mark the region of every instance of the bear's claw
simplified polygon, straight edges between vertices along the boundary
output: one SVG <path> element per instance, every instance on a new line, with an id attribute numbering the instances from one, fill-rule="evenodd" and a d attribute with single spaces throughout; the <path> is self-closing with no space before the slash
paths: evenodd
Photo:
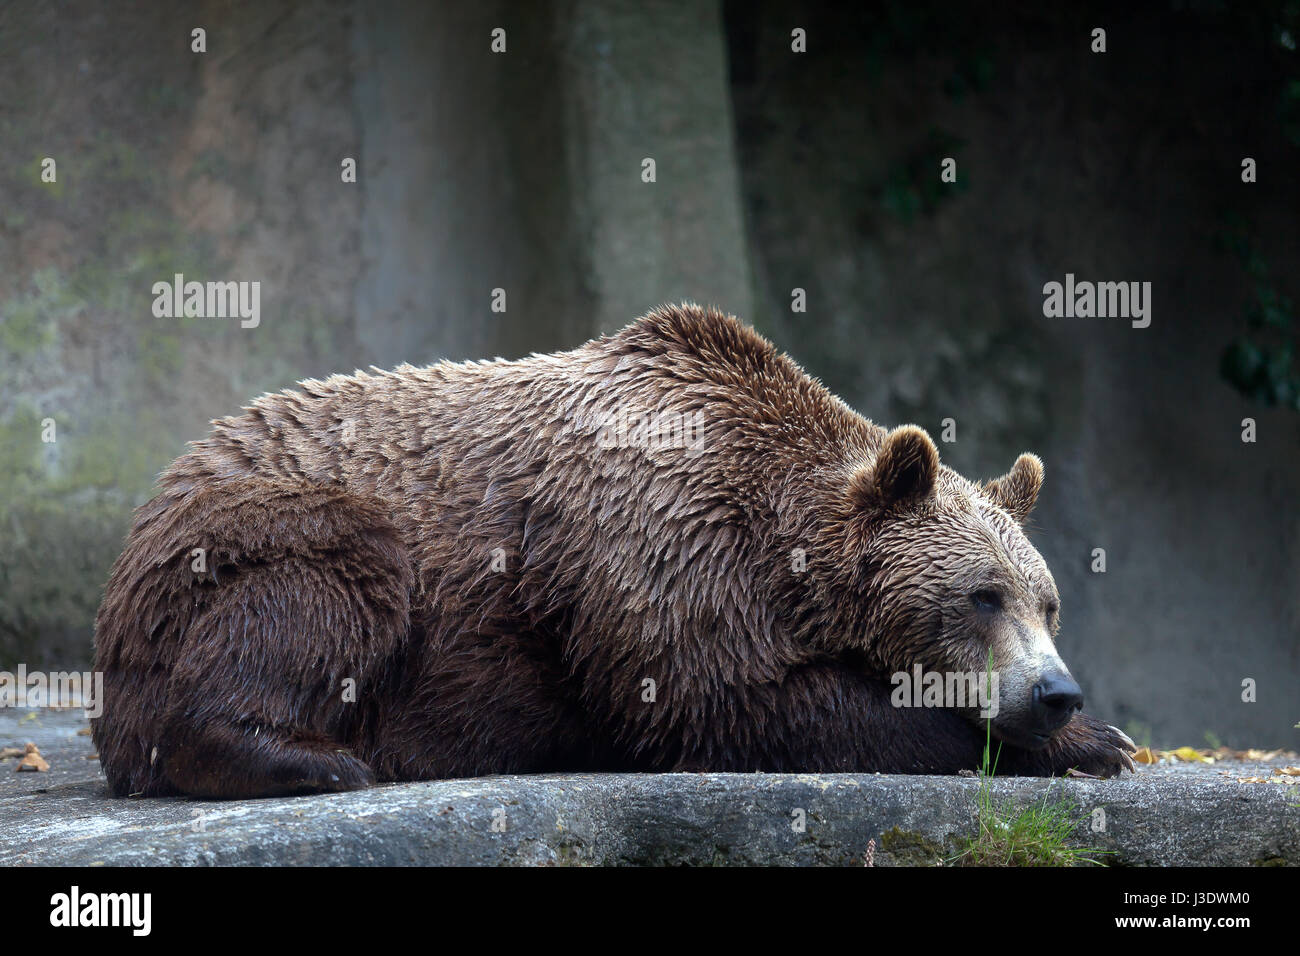
<path id="1" fill-rule="evenodd" d="M 1108 725 L 1110 731 L 1119 738 L 1125 746 L 1124 748 L 1115 748 L 1119 751 L 1120 758 L 1130 772 L 1136 772 L 1136 765 L 1130 753 L 1136 753 L 1138 748 L 1135 742 L 1126 734 L 1118 728 L 1112 725 Z"/>
<path id="2" fill-rule="evenodd" d="M 1085 744 L 1084 751 L 1097 749 L 1102 750 L 1100 754 L 1088 754 L 1092 759 L 1085 761 L 1102 777 L 1111 777 L 1122 773 L 1124 769 L 1136 773 L 1136 765 L 1132 756 L 1138 750 L 1135 742 L 1117 727 L 1099 722 L 1092 718 L 1086 718 L 1081 721 L 1081 739 L 1077 743 Z M 1092 729 L 1096 736 L 1102 739 L 1090 741 L 1093 746 L 1087 746 L 1088 728 Z"/>
<path id="3" fill-rule="evenodd" d="M 1113 725 L 1108 725 L 1109 729 L 1117 735 L 1131 750 L 1136 751 L 1137 747 L 1135 743 L 1130 737 L 1117 727 Z"/>

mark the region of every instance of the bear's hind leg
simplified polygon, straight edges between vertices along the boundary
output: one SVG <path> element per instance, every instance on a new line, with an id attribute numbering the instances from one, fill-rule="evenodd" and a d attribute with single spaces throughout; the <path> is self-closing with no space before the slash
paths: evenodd
<path id="1" fill-rule="evenodd" d="M 206 798 L 239 798 L 354 789 L 375 782 L 369 761 L 382 705 L 406 647 L 411 579 L 407 549 L 380 502 L 335 489 L 243 478 L 191 493 L 174 514 L 173 531 L 190 537 L 177 542 L 187 554 L 194 547 L 206 549 L 208 569 L 174 597 L 176 651 L 152 733 L 151 770 L 182 793 Z"/>
<path id="2" fill-rule="evenodd" d="M 178 721 L 165 727 L 165 776 L 174 786 L 190 796 L 215 799 L 234 799 L 349 790 L 374 785 L 375 779 L 372 769 L 329 737 L 293 728 L 266 727 L 251 721 L 240 724 L 228 717 L 213 717 L 198 721 Z"/>

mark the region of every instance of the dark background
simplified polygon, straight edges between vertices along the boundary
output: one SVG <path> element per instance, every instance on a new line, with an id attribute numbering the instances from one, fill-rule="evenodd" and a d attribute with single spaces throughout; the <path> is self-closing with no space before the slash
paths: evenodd
<path id="1" fill-rule="evenodd" d="M 956 420 L 956 441 L 939 445 L 945 462 L 974 479 L 1003 473 L 1022 449 L 1042 455 L 1049 476 L 1032 526 L 1063 594 L 1062 650 L 1097 712 L 1154 745 L 1295 746 L 1300 715 L 1300 422 L 1296 358 L 1300 198 L 1300 3 L 996 4 L 997 11 L 934 3 L 827 4 L 760 2 L 90 3 L 0 3 L 0 668 L 86 666 L 100 591 L 135 508 L 183 444 L 260 392 L 338 370 L 569 348 L 669 300 L 712 302 L 749 320 L 863 413 L 886 426 L 914 420 L 939 439 L 945 417 Z M 180 272 L 189 279 L 261 281 L 262 323 L 153 317 L 151 286 Z M 1070 273 L 1084 280 L 1152 282 L 1152 323 L 1043 317 L 1043 284 Z M 340 182 L 342 157 L 358 160 L 359 182 Z M 940 182 L 940 161 L 957 159 L 958 183 Z M 190 52 L 192 28 L 207 29 L 207 53 Z M 41 183 L 40 161 L 56 158 L 58 182 Z M 494 27 L 506 29 L 507 53 L 489 51 Z M 1242 183 L 1242 158 L 1257 160 L 1258 182 Z M 1091 53 L 1093 27 L 1106 29 L 1107 53 Z M 1106 549 L 1107 573 L 1091 573 L 1092 549 Z M 807 53 L 791 52 L 792 29 L 807 30 Z M 655 158 L 657 182 L 641 182 L 642 158 Z M 792 288 L 806 290 L 807 312 L 791 312 Z M 1245 417 L 1256 419 L 1258 442 L 1240 440 Z M 1258 702 L 1241 702 L 1245 678 L 1258 682 Z M 57 421 L 57 442 L 41 442 L 43 419 Z M 506 290 L 507 312 L 491 311 L 492 289 Z"/>

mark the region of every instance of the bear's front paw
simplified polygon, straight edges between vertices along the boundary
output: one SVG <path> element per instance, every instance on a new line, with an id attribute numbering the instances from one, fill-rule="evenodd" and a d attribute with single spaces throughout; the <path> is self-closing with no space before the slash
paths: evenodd
<path id="1" fill-rule="evenodd" d="M 1006 755 L 1009 759 L 1003 765 L 1008 773 L 1026 775 L 1063 775 L 1072 770 L 1100 778 L 1110 778 L 1125 770 L 1136 771 L 1132 756 L 1137 750 L 1135 743 L 1119 729 L 1081 712 L 1041 750 L 1027 751 L 1017 749 Z"/>
<path id="2" fill-rule="evenodd" d="M 1132 756 L 1137 750 L 1135 743 L 1125 734 L 1117 728 L 1085 714 L 1077 714 L 1058 736 L 1046 748 L 1052 774 L 1060 775 L 1072 770 L 1103 778 L 1111 778 L 1126 769 L 1134 773 L 1136 769 Z"/>

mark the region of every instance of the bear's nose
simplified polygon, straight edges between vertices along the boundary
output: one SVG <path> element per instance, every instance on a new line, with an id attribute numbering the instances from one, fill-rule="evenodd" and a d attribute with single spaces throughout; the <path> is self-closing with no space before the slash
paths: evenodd
<path id="1" fill-rule="evenodd" d="M 1083 696 L 1080 688 L 1068 673 L 1055 673 L 1044 676 L 1033 688 L 1032 708 L 1034 717 L 1039 726 L 1047 730 L 1055 730 L 1067 723 L 1075 711 L 1081 709 L 1083 702 Z"/>

